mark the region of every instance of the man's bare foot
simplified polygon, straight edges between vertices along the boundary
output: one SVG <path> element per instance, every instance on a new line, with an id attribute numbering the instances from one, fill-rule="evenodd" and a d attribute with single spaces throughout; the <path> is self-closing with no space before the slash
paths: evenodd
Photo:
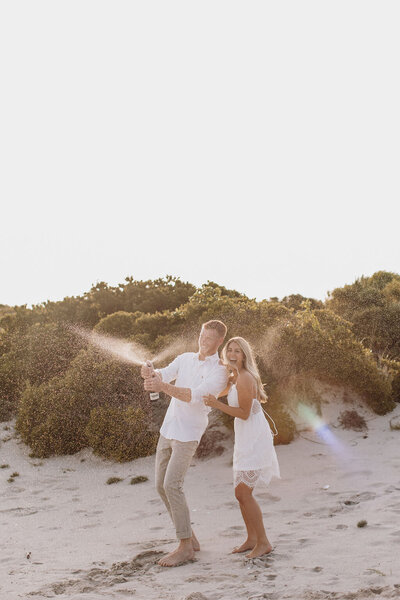
<path id="1" fill-rule="evenodd" d="M 245 556 L 250 559 L 255 558 L 266 555 L 272 552 L 273 548 L 269 542 L 264 542 L 266 543 L 257 543 L 250 553 Z"/>
<path id="2" fill-rule="evenodd" d="M 196 536 L 195 535 L 193 531 L 192 532 L 192 536 L 191 538 L 193 550 L 196 552 L 200 551 L 200 545 Z"/>
<path id="3" fill-rule="evenodd" d="M 159 565 L 165 567 L 172 567 L 181 565 L 194 559 L 194 550 L 193 550 L 191 538 L 188 538 L 185 544 L 181 542 L 179 546 L 173 551 L 166 556 L 160 559 L 158 562 Z"/>
<path id="4" fill-rule="evenodd" d="M 252 550 L 256 545 L 256 540 L 252 540 L 246 539 L 246 540 L 242 545 L 238 546 L 233 549 L 232 553 L 241 553 L 247 550 Z"/>

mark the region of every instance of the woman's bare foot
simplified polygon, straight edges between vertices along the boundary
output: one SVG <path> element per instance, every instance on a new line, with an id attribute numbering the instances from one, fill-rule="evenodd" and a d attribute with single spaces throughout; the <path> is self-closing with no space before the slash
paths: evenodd
<path id="1" fill-rule="evenodd" d="M 200 545 L 196 536 L 195 535 L 193 531 L 192 532 L 192 536 L 191 538 L 193 550 L 196 552 L 200 551 Z"/>
<path id="2" fill-rule="evenodd" d="M 191 537 L 186 540 L 181 540 L 179 547 L 158 561 L 158 565 L 165 567 L 172 567 L 181 565 L 194 559 L 194 552 Z"/>
<path id="3" fill-rule="evenodd" d="M 273 548 L 269 542 L 266 542 L 262 543 L 257 543 L 250 553 L 246 555 L 246 557 L 251 559 L 266 555 L 272 552 Z"/>
<path id="4" fill-rule="evenodd" d="M 246 540 L 242 545 L 238 546 L 233 549 L 232 553 L 241 553 L 247 550 L 252 550 L 256 545 L 256 540 L 252 540 L 246 539 Z"/>

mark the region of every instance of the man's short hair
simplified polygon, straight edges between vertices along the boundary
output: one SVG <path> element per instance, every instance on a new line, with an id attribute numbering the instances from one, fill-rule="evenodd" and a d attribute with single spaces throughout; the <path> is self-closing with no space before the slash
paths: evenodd
<path id="1" fill-rule="evenodd" d="M 208 329 L 212 329 L 216 331 L 221 338 L 224 339 L 226 335 L 227 331 L 227 327 L 226 326 L 222 321 L 216 320 L 211 320 L 203 324 L 203 327 Z"/>

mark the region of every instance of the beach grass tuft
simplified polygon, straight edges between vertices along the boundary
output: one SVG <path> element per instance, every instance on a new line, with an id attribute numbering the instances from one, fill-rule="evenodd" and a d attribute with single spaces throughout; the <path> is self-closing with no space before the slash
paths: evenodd
<path id="1" fill-rule="evenodd" d="M 368 427 L 365 418 L 361 415 L 355 410 L 347 410 L 342 412 L 339 417 L 339 421 L 341 425 L 344 429 L 348 429 L 356 431 L 364 431 L 368 429 Z"/>
<path id="2" fill-rule="evenodd" d="M 149 477 L 140 475 L 140 476 L 133 477 L 130 482 L 131 485 L 137 484 L 143 482 L 148 481 L 148 478 Z"/>
<path id="3" fill-rule="evenodd" d="M 361 520 L 357 523 L 357 527 L 360 528 L 366 527 L 368 523 L 367 522 L 366 520 Z"/>
<path id="4" fill-rule="evenodd" d="M 118 482 L 123 481 L 123 479 L 118 477 L 110 477 L 106 482 L 107 485 L 115 484 L 116 483 L 120 483 Z"/>

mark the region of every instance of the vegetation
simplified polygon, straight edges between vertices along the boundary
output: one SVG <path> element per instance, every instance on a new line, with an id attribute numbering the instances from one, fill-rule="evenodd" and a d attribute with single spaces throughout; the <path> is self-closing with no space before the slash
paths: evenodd
<path id="1" fill-rule="evenodd" d="M 400 274 L 379 272 L 332 291 L 325 303 L 296 294 L 284 298 L 280 301 L 276 298 L 259 302 L 210 281 L 199 288 L 170 276 L 153 281 L 137 281 L 129 277 L 120 286 L 112 287 L 103 282 L 96 284 L 84 296 L 66 298 L 60 302 L 47 302 L 30 308 L 0 306 L 0 420 L 6 421 L 15 415 L 18 434 L 31 448 L 32 456 L 45 457 L 54 454 L 74 453 L 89 445 L 100 455 L 116 461 L 128 460 L 151 453 L 155 448 L 155 435 L 150 416 L 153 408 L 144 392 L 138 367 L 124 363 L 95 349 L 71 328 L 72 324 L 103 335 L 112 336 L 141 345 L 153 355 L 159 354 L 165 363 L 182 350 L 195 349 L 201 323 L 212 318 L 222 319 L 228 326 L 228 337 L 239 334 L 252 342 L 268 396 L 267 411 L 276 423 L 279 434 L 274 443 L 289 443 L 297 433 L 290 411 L 298 402 L 312 404 L 319 410 L 319 400 L 312 383 L 317 380 L 339 385 L 358 394 L 377 414 L 386 414 L 400 399 Z M 204 439 L 204 448 L 209 445 L 220 449 L 218 439 Z"/>
<path id="2" fill-rule="evenodd" d="M 368 429 L 368 427 L 365 418 L 361 415 L 355 410 L 346 410 L 340 414 L 339 418 L 339 422 L 341 426 L 345 429 L 350 429 L 356 431 L 364 431 Z"/>
<path id="3" fill-rule="evenodd" d="M 111 485 L 116 483 L 120 483 L 118 482 L 123 481 L 123 479 L 118 477 L 110 477 L 106 482 L 107 485 Z"/>
<path id="4" fill-rule="evenodd" d="M 366 520 L 361 520 L 357 523 L 357 527 L 360 528 L 366 527 L 368 523 Z"/>
<path id="5" fill-rule="evenodd" d="M 148 477 L 146 476 L 138 476 L 131 478 L 130 484 L 133 485 L 144 482 L 148 481 Z"/>

